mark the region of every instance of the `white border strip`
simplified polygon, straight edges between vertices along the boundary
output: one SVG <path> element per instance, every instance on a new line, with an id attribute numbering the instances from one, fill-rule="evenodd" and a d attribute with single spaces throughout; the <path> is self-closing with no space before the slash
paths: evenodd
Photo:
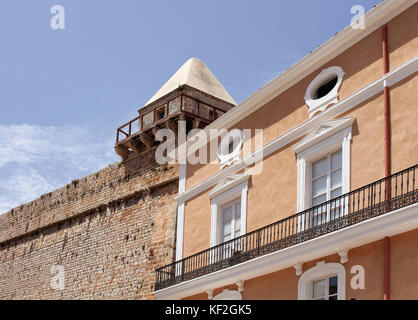
<path id="1" fill-rule="evenodd" d="M 183 256 L 183 244 L 184 222 L 184 213 L 185 205 L 186 204 L 182 203 L 177 206 L 177 211 L 176 234 L 176 261 L 181 260 Z M 180 164 L 179 181 L 179 185 L 178 189 L 179 193 L 185 192 L 186 188 L 186 169 L 187 169 L 185 164 Z"/>

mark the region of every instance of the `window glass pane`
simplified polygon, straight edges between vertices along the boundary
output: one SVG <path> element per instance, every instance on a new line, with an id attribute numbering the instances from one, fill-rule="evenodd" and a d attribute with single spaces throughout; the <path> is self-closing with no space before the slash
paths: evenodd
<path id="1" fill-rule="evenodd" d="M 232 153 L 234 150 L 234 142 L 231 140 L 228 146 L 228 154 Z"/>
<path id="2" fill-rule="evenodd" d="M 315 206 L 326 201 L 326 194 L 323 194 L 317 197 L 314 197 L 312 200 L 312 206 Z"/>
<path id="3" fill-rule="evenodd" d="M 337 294 L 337 290 L 338 280 L 337 276 L 329 278 L 329 295 Z M 330 298 L 331 300 L 331 297 Z"/>
<path id="4" fill-rule="evenodd" d="M 333 295 L 335 296 L 331 296 L 330 295 L 329 300 L 337 300 L 337 295 Z"/>
<path id="5" fill-rule="evenodd" d="M 341 195 L 342 193 L 342 188 L 340 187 L 336 189 L 331 191 L 331 198 L 335 198 Z M 336 204 L 337 205 L 339 205 L 338 201 Z"/>
<path id="6" fill-rule="evenodd" d="M 339 169 L 333 172 L 332 171 L 331 178 L 331 188 L 335 188 L 335 187 L 343 185 L 342 184 L 342 171 L 343 170 Z"/>
<path id="7" fill-rule="evenodd" d="M 324 297 L 325 295 L 325 287 L 326 283 L 324 279 L 322 280 L 314 281 L 313 284 L 313 296 L 314 300 L 316 298 Z"/>
<path id="8" fill-rule="evenodd" d="M 241 203 L 239 200 L 235 205 L 235 215 L 236 219 L 240 218 L 241 214 Z"/>
<path id="9" fill-rule="evenodd" d="M 230 233 L 231 231 L 231 222 L 225 222 L 223 226 L 223 234 L 226 235 Z"/>
<path id="10" fill-rule="evenodd" d="M 326 192 L 327 188 L 327 178 L 328 177 L 324 176 L 312 182 L 312 196 L 314 197 L 321 194 Z"/>
<path id="11" fill-rule="evenodd" d="M 238 199 L 233 202 L 227 205 L 222 208 L 222 214 L 223 216 L 221 222 L 221 235 L 224 242 L 232 239 L 240 235 L 241 235 L 241 201 L 242 200 Z"/>
<path id="12" fill-rule="evenodd" d="M 313 179 L 322 175 L 326 173 L 327 169 L 327 165 L 326 163 L 327 158 L 324 158 L 320 160 L 313 163 L 312 166 L 312 177 Z"/>
<path id="13" fill-rule="evenodd" d="M 338 168 L 342 166 L 342 151 L 340 150 L 331 155 L 331 168 L 332 170 Z"/>
<path id="14" fill-rule="evenodd" d="M 329 79 L 322 83 L 316 91 L 314 97 L 316 98 L 314 99 L 319 99 L 325 96 L 333 90 L 338 81 L 338 76 L 334 76 L 330 79 Z"/>
<path id="15" fill-rule="evenodd" d="M 235 222 L 235 230 L 239 230 L 241 225 L 241 223 L 240 219 L 237 219 L 233 222 Z"/>
<path id="16" fill-rule="evenodd" d="M 232 206 L 228 206 L 223 209 L 223 220 L 224 222 L 229 221 L 233 220 L 232 219 Z"/>

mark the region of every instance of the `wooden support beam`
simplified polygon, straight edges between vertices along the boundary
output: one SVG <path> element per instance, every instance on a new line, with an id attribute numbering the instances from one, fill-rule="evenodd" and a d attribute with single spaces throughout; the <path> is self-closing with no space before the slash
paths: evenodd
<path id="1" fill-rule="evenodd" d="M 129 149 L 124 146 L 120 145 L 116 145 L 115 148 L 116 153 L 121 157 L 123 161 L 126 161 L 128 157 L 129 153 Z"/>
<path id="2" fill-rule="evenodd" d="M 132 139 L 131 138 L 128 142 L 128 146 L 132 149 L 135 154 L 140 154 L 141 152 L 141 145 L 136 141 Z"/>
<path id="3" fill-rule="evenodd" d="M 166 128 L 174 132 L 175 135 L 177 135 L 178 128 L 177 124 L 173 121 L 169 119 L 165 122 L 165 126 L 168 127 Z"/>
<path id="4" fill-rule="evenodd" d="M 199 128 L 200 122 L 200 120 L 198 119 L 193 119 L 192 124 L 193 129 Z"/>
<path id="5" fill-rule="evenodd" d="M 158 126 L 154 126 L 152 129 L 152 132 L 155 137 L 157 133 L 159 129 L 159 127 Z"/>
<path id="6" fill-rule="evenodd" d="M 149 149 L 151 148 L 154 142 L 154 139 L 149 135 L 143 132 L 139 134 L 139 137 L 142 143 Z"/>
<path id="7" fill-rule="evenodd" d="M 184 113 L 180 113 L 179 116 L 179 120 L 181 121 L 185 121 L 186 119 L 186 115 Z"/>

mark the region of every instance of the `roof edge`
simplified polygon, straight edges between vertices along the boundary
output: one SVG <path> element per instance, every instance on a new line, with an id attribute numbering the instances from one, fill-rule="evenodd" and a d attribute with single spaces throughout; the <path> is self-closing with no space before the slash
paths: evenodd
<path id="1" fill-rule="evenodd" d="M 416 0 L 385 0 L 369 11 L 365 15 L 366 29 L 354 29 L 348 26 L 304 57 L 278 76 L 221 117 L 206 127 L 205 130 L 220 128 L 229 128 L 270 101 L 331 60 L 369 35 L 383 25 L 416 3 Z"/>

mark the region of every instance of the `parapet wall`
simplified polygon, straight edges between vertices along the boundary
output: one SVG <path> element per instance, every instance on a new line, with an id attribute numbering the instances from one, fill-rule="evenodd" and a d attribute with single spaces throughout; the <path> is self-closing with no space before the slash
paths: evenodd
<path id="1" fill-rule="evenodd" d="M 36 200 L 18 207 L 0 216 L 0 299 L 97 299 L 104 298 L 127 299 L 153 299 L 154 271 L 156 267 L 172 262 L 175 246 L 176 205 L 174 200 L 178 186 L 178 166 L 158 165 L 154 159 L 154 151 L 149 152 L 120 163 L 115 163 L 98 172 L 73 182 L 62 188 L 45 195 Z M 65 277 L 65 284 L 63 288 L 55 289 L 51 285 L 57 275 L 57 270 L 63 270 Z"/>

